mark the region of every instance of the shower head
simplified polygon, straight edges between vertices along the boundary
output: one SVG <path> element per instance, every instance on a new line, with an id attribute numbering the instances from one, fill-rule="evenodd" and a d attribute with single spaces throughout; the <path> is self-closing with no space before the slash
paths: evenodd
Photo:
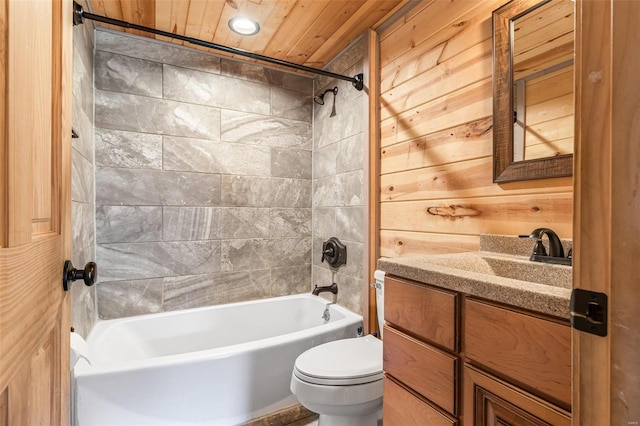
<path id="1" fill-rule="evenodd" d="M 324 105 L 324 99 L 325 93 L 320 94 L 313 97 L 314 101 L 315 102 L 320 105 Z"/>
<path id="2" fill-rule="evenodd" d="M 325 95 L 329 93 L 333 93 L 335 98 L 335 94 L 336 96 L 338 92 L 338 88 L 336 85 L 333 89 L 329 89 L 325 90 L 322 94 L 316 95 L 314 98 L 314 102 L 315 102 L 320 105 L 324 105 L 324 101 Z"/>

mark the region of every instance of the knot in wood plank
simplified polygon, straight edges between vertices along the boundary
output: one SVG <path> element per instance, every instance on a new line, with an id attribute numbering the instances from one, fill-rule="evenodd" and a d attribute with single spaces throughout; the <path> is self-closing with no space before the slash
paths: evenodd
<path id="1" fill-rule="evenodd" d="M 481 212 L 472 208 L 458 205 L 451 205 L 443 207 L 435 207 L 437 206 L 428 207 L 424 210 L 430 215 L 439 216 L 447 218 L 453 218 L 453 219 L 471 216 L 477 216 L 481 214 Z"/>

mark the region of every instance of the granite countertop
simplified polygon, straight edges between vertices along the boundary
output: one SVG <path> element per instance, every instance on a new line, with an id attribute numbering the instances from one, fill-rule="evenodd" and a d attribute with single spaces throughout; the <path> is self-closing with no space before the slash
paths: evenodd
<path id="1" fill-rule="evenodd" d="M 394 258 L 382 258 L 378 260 L 378 268 L 389 274 L 468 294 L 490 300 L 566 319 L 569 319 L 569 305 L 572 283 L 572 274 L 571 267 L 530 261 L 523 253 L 531 253 L 532 241 L 515 241 L 508 236 L 483 235 L 481 238 L 480 251 L 463 253 L 438 255 L 428 255 Z M 564 239 L 563 243 L 566 249 L 571 248 L 571 242 Z"/>

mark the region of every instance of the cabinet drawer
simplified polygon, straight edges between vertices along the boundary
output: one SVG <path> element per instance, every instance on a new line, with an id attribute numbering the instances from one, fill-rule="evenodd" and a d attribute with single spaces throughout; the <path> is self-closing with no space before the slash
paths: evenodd
<path id="1" fill-rule="evenodd" d="M 456 399 L 457 391 L 456 380 L 458 359 L 455 357 L 423 343 L 385 325 L 384 331 L 383 358 L 384 371 L 389 374 L 453 415 L 457 415 Z"/>
<path id="2" fill-rule="evenodd" d="M 545 397 L 550 397 L 565 407 L 569 407 L 571 399 L 571 331 L 570 326 L 477 301 L 467 300 L 465 307 L 465 353 L 467 358 L 518 382 L 527 387 L 533 393 L 540 394 Z"/>
<path id="3" fill-rule="evenodd" d="M 384 312 L 385 320 L 400 329 L 405 330 L 423 339 L 434 343 L 455 352 L 457 348 L 456 329 L 456 300 L 458 296 L 454 293 L 435 289 L 424 285 L 388 276 L 385 280 L 385 293 Z"/>
<path id="4" fill-rule="evenodd" d="M 457 424 L 457 421 L 451 419 L 403 388 L 387 376 L 384 381 L 383 416 L 383 424 L 387 425 L 418 426 L 428 425 L 433 426 L 452 426 Z"/>

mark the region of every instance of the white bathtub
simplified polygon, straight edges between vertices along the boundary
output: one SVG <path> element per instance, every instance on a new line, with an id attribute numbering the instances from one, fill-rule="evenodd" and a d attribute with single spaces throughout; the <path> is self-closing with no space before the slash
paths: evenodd
<path id="1" fill-rule="evenodd" d="M 82 358 L 75 366 L 76 415 L 79 426 L 105 425 L 232 425 L 297 404 L 290 392 L 289 384 L 294 361 L 298 355 L 309 348 L 325 342 L 355 336 L 362 323 L 362 317 L 335 305 L 330 306 L 331 319 L 327 323 L 321 318 L 328 302 L 320 297 L 304 294 L 189 310 L 98 322 L 87 339 L 91 366 Z"/>

